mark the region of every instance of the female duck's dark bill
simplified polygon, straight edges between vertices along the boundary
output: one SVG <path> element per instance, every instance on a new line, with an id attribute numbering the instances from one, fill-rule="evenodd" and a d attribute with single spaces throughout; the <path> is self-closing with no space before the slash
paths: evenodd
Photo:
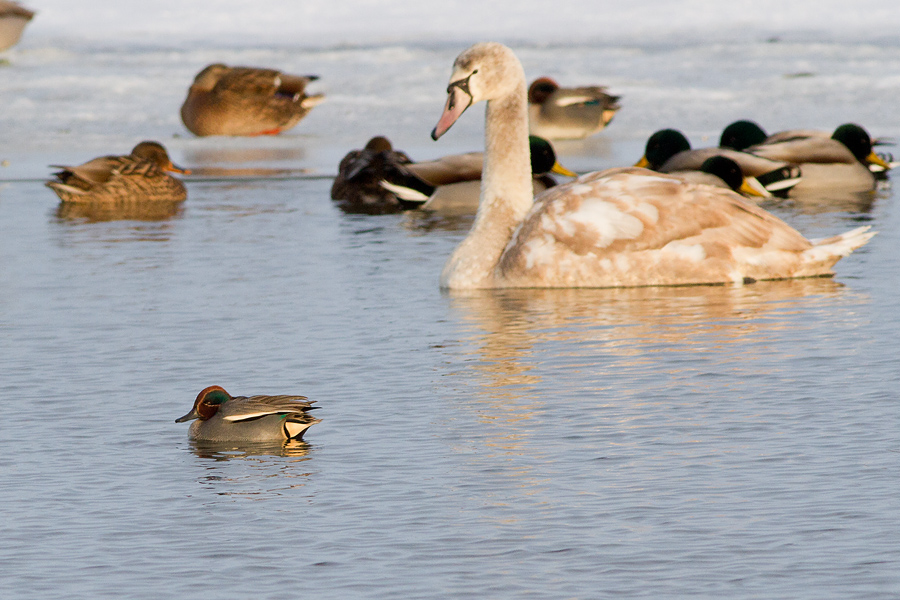
<path id="1" fill-rule="evenodd" d="M 441 116 L 431 135 L 435 141 L 444 134 L 467 108 L 472 104 L 473 98 L 468 89 L 469 78 L 474 72 L 466 78 L 452 83 L 448 86 L 448 98 Z"/>

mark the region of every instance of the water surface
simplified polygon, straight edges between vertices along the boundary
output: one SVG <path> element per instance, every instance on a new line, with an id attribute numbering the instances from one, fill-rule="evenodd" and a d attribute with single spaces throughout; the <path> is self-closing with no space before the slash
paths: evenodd
<path id="1" fill-rule="evenodd" d="M 265 140 L 201 140 L 187 137 L 176 118 L 183 87 L 164 87 L 157 98 L 121 91 L 154 87 L 162 78 L 186 80 L 216 49 L 149 52 L 34 51 L 4 68 L 23 100 L 0 120 L 10 125 L 3 152 L 13 159 L 0 190 L 0 419 L 2 529 L 0 594 L 13 598 L 269 598 L 306 595 L 328 598 L 675 598 L 885 598 L 900 593 L 900 508 L 896 340 L 900 337 L 896 297 L 900 220 L 891 188 L 852 206 L 790 203 L 772 209 L 811 238 L 829 235 L 868 223 L 880 232 L 869 245 L 839 263 L 837 278 L 747 285 L 628 290 L 535 290 L 450 294 L 438 290 L 437 273 L 471 220 L 418 214 L 371 216 L 341 214 L 328 200 L 329 178 L 342 154 L 376 133 L 394 133 L 417 158 L 480 146 L 480 117 L 471 115 L 442 147 L 428 142 L 455 49 L 413 47 L 315 53 L 323 77 L 332 70 L 331 98 L 289 135 Z M 521 51 L 529 72 L 569 63 L 572 79 L 592 77 L 596 57 L 625 99 L 621 116 L 602 138 L 560 145 L 561 157 L 580 170 L 636 161 L 646 135 L 659 126 L 682 126 L 698 144 L 730 119 L 771 108 L 770 122 L 828 126 L 843 121 L 847 95 L 856 94 L 857 118 L 879 136 L 900 133 L 885 111 L 898 83 L 879 79 L 866 46 L 844 53 L 760 43 L 747 52 L 725 46 L 726 60 L 695 47 L 659 51 L 565 46 Z M 286 177 L 210 177 L 188 180 L 189 200 L 169 215 L 64 215 L 40 180 L 50 165 L 128 149 L 145 136 L 163 140 L 187 167 L 291 170 Z M 321 422 L 309 430 L 305 445 L 236 448 L 193 444 L 175 418 L 186 412 L 198 391 L 214 383 L 236 394 L 301 393 L 318 402 Z M 77 62 L 86 71 L 68 105 L 39 109 L 62 72 Z M 783 63 L 787 56 L 804 57 L 851 91 L 810 103 L 830 82 L 821 77 L 782 79 L 804 65 Z M 223 59 L 235 62 L 302 62 L 289 49 L 230 50 Z M 114 84 L 103 112 L 90 100 L 102 72 Z M 740 96 L 742 59 L 756 97 Z M 404 90 L 380 88 L 399 72 L 406 73 Z M 127 99 L 136 97 L 140 117 L 127 118 Z M 157 69 L 163 56 L 178 67 L 174 75 Z M 889 46 L 884 60 L 897 62 L 900 52 Z M 772 82 L 768 101 L 760 80 Z"/>

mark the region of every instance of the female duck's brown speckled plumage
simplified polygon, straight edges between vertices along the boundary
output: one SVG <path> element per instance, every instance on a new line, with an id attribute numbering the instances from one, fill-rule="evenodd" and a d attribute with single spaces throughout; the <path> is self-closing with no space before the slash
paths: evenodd
<path id="1" fill-rule="evenodd" d="M 199 393 L 191 411 L 176 420 L 178 423 L 196 419 L 190 426 L 189 435 L 191 439 L 215 442 L 235 441 L 254 442 L 281 442 L 289 440 L 301 440 L 307 428 L 321 421 L 307 414 L 309 410 L 315 409 L 305 396 L 278 395 L 274 396 L 232 396 L 220 386 L 209 386 Z"/>
<path id="2" fill-rule="evenodd" d="M 145 141 L 138 144 L 129 155 L 99 157 L 78 166 L 53 166 L 62 170 L 55 174 L 56 180 L 45 182 L 60 198 L 64 203 L 120 203 L 145 202 L 179 202 L 186 199 L 186 189 L 181 181 L 166 173 L 173 172 L 186 173 L 187 171 L 173 164 L 163 146 L 157 142 Z"/>
<path id="3" fill-rule="evenodd" d="M 307 95 L 304 90 L 309 82 L 316 80 L 317 76 L 295 76 L 271 69 L 244 67 L 230 67 L 223 64 L 212 64 L 203 69 L 196 77 L 181 108 L 181 116 L 186 127 L 197 136 L 222 135 L 239 136 L 274 135 L 294 127 L 310 110 L 324 99 L 323 95 Z"/>

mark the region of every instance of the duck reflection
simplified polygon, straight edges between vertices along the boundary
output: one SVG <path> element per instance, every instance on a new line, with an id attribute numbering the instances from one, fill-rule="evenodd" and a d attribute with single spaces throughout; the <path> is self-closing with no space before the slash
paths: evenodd
<path id="1" fill-rule="evenodd" d="M 236 459 L 245 459 L 253 457 L 272 456 L 277 456 L 293 458 L 302 458 L 307 456 L 312 448 L 310 444 L 301 440 L 292 440 L 282 443 L 261 443 L 243 442 L 239 444 L 232 442 L 213 442 L 192 440 L 190 443 L 192 452 L 200 458 L 210 459 L 216 461 L 226 461 Z"/>
<path id="2" fill-rule="evenodd" d="M 475 213 L 467 212 L 460 212 L 456 213 L 448 211 L 438 212 L 434 211 L 414 210 L 403 213 L 402 226 L 409 230 L 424 232 L 437 231 L 468 232 L 474 221 Z"/>
<path id="3" fill-rule="evenodd" d="M 880 190 L 855 192 L 836 190 L 829 190 L 813 193 L 795 193 L 785 200 L 778 201 L 776 205 L 791 208 L 803 214 L 820 214 L 837 212 L 870 213 L 878 200 L 890 197 L 889 189 L 885 188 Z"/>
<path id="4" fill-rule="evenodd" d="M 283 148 L 204 147 L 186 149 L 183 153 L 185 160 L 191 164 L 191 175 L 185 181 L 209 181 L 235 179 L 292 179 L 308 177 L 312 171 L 307 168 L 300 168 L 292 166 L 272 166 L 281 163 L 287 163 L 293 165 L 306 159 L 306 149 L 297 147 Z"/>
<path id="5" fill-rule="evenodd" d="M 203 147 L 188 147 L 182 152 L 185 159 L 192 167 L 193 172 L 195 165 L 201 167 L 215 165 L 232 164 L 290 162 L 295 163 L 306 159 L 306 150 L 301 147 L 271 147 L 267 148 L 253 147 L 242 147 L 238 146 L 232 147 L 223 146 L 213 147 L 205 146 Z"/>
<path id="6" fill-rule="evenodd" d="M 215 496 L 230 500 L 241 499 L 260 501 L 283 495 L 287 491 L 305 487 L 312 473 L 302 465 L 310 458 L 311 445 L 303 442 L 290 442 L 282 444 L 242 444 L 238 446 L 233 444 L 202 442 L 190 442 L 190 449 L 203 461 L 197 464 L 201 469 L 198 482 Z"/>
<path id="7" fill-rule="evenodd" d="M 99 203 L 60 203 L 56 211 L 56 217 L 63 221 L 103 222 L 121 220 L 150 221 L 162 221 L 180 215 L 183 209 L 183 202 L 136 202 L 132 203 L 115 204 Z"/>

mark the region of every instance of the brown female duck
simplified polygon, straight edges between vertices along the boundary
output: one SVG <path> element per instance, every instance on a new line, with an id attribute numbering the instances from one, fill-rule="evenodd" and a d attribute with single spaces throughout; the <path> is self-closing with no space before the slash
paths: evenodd
<path id="1" fill-rule="evenodd" d="M 129 155 L 99 157 L 78 166 L 51 165 L 62 170 L 54 174 L 57 179 L 45 182 L 60 198 L 65 203 L 118 203 L 122 204 L 136 202 L 179 202 L 186 199 L 186 191 L 182 182 L 166 172 L 188 173 L 188 171 L 173 164 L 164 147 L 156 141 L 143 141 L 136 146 Z"/>
<path id="2" fill-rule="evenodd" d="M 274 135 L 294 127 L 310 110 L 324 99 L 323 95 L 306 95 L 305 90 L 308 83 L 319 78 L 313 75 L 301 76 L 289 75 L 273 69 L 242 67 L 231 67 L 218 63 L 207 66 L 196 77 L 181 108 L 181 117 L 186 127 L 197 136 L 221 135 L 240 136 Z"/>

